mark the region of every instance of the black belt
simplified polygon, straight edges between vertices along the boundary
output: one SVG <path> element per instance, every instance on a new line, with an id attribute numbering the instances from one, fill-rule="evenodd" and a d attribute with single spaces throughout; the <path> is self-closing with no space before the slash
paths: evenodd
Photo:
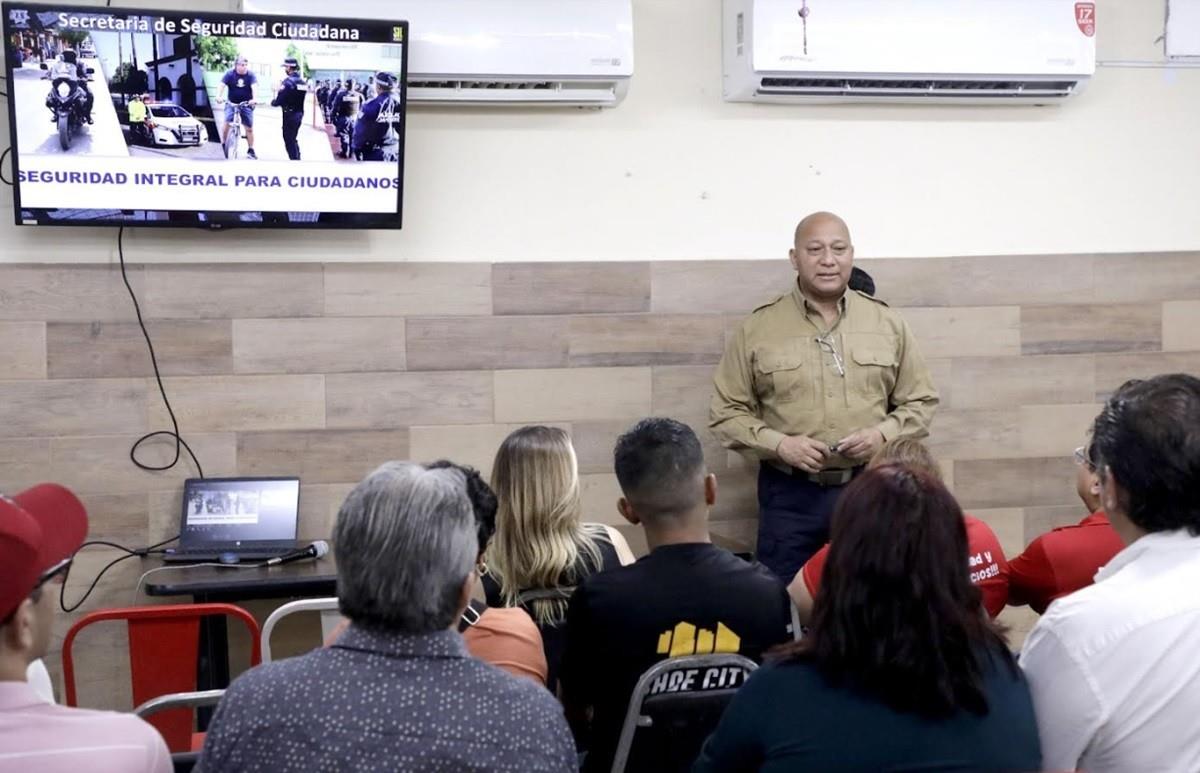
<path id="1" fill-rule="evenodd" d="M 802 477 L 820 486 L 827 487 L 847 485 L 862 467 L 826 469 L 816 473 L 809 472 L 786 464 L 781 461 L 772 465 L 783 473 L 797 477 Z"/>

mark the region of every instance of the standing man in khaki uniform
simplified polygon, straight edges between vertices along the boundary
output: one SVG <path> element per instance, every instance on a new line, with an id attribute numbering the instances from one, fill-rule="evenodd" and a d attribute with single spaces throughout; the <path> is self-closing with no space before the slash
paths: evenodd
<path id="1" fill-rule="evenodd" d="M 789 257 L 798 277 L 792 291 L 754 310 L 730 342 L 716 371 L 709 426 L 725 446 L 759 458 L 758 498 L 759 502 L 758 559 L 786 583 L 829 538 L 829 519 L 840 492 L 885 441 L 900 436 L 925 437 L 939 399 L 912 332 L 899 314 L 869 295 L 847 289 L 855 253 L 846 224 L 832 213 L 816 212 L 800 221 Z"/>

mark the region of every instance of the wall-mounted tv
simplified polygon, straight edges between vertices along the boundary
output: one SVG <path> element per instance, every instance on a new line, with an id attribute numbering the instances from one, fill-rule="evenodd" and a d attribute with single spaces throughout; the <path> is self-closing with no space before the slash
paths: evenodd
<path id="1" fill-rule="evenodd" d="M 403 184 L 408 22 L 117 8 L 6 2 L 1 3 L 15 179 L 14 208 L 18 225 L 107 225 L 237 227 L 400 228 Z"/>

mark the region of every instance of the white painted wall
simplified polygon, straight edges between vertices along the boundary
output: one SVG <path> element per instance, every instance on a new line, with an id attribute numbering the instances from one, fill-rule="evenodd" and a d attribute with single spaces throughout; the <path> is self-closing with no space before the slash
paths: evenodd
<path id="1" fill-rule="evenodd" d="M 618 109 L 601 112 L 417 109 L 410 114 L 404 230 L 399 233 L 228 232 L 133 232 L 125 239 L 130 260 L 312 260 L 513 261 L 764 258 L 782 256 L 797 217 L 817 207 L 841 212 L 853 226 L 859 257 L 878 257 L 1200 250 L 1200 68 L 1102 67 L 1085 94 L 1056 108 L 860 106 L 798 107 L 728 104 L 721 100 L 719 0 L 635 0 L 636 72 L 629 97 Z M 15 228 L 9 192 L 0 197 L 0 261 L 105 261 L 115 259 L 114 230 Z M 1098 51 L 1101 60 L 1162 60 L 1163 0 L 1099 0 Z"/>

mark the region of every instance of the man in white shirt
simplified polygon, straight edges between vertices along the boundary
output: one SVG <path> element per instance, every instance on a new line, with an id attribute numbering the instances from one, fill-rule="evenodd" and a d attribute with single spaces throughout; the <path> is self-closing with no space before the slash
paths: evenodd
<path id="1" fill-rule="evenodd" d="M 172 762 L 163 739 L 154 728 L 134 715 L 59 706 L 48 703 L 26 679 L 30 664 L 47 653 L 61 583 L 87 531 L 87 515 L 82 503 L 68 489 L 52 484 L 42 484 L 9 497 L 0 494 L 0 773 L 171 773 Z"/>
<path id="2" fill-rule="evenodd" d="M 1089 773 L 1183 771 L 1200 771 L 1200 432 L 1200 379 L 1182 373 L 1126 383 L 1114 394 L 1095 421 L 1093 445 L 1099 459 L 1102 506 L 1127 546 L 1096 574 L 1096 584 L 1053 602 L 1027 639 L 1020 660 L 1032 689 L 1043 753 L 1043 767 L 1050 770 L 1086 769 Z"/>

